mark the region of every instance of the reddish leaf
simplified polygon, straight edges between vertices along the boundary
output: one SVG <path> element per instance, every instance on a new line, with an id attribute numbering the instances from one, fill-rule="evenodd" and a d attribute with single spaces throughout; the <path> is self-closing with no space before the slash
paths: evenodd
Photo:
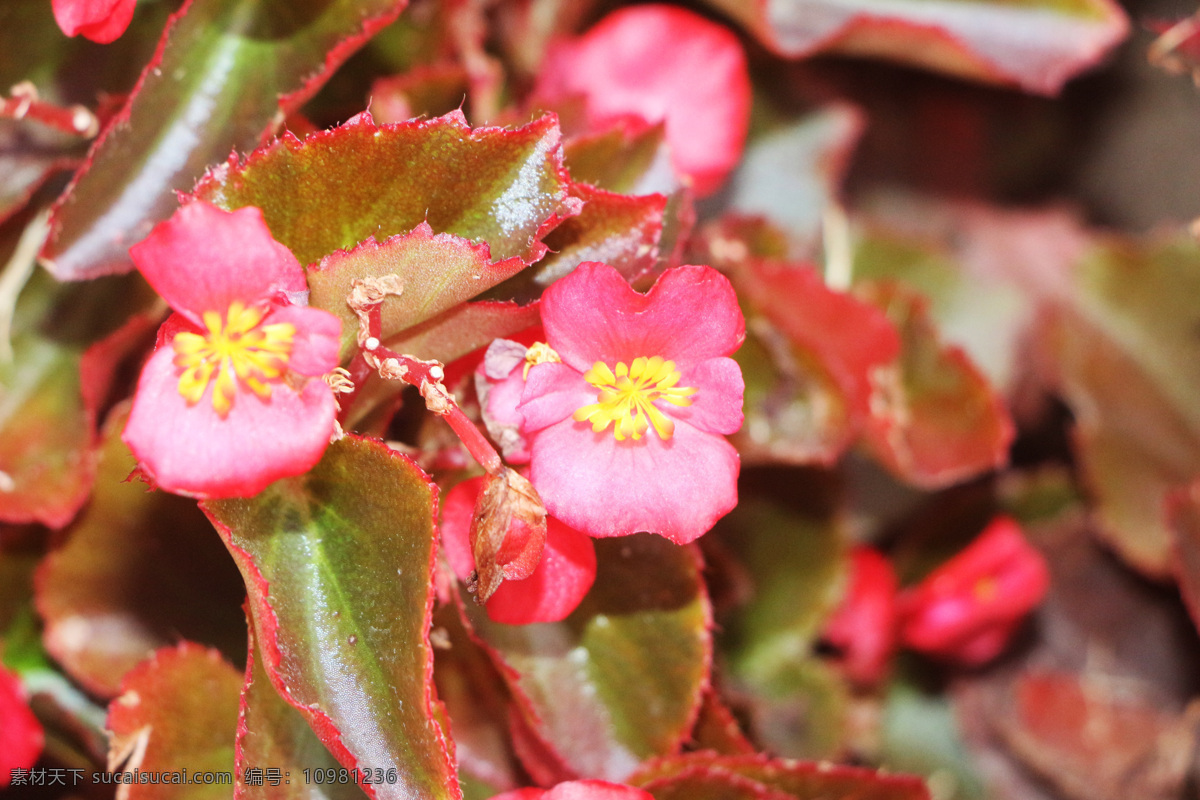
<path id="1" fill-rule="evenodd" d="M 469 88 L 468 73 L 462 65 L 452 61 L 428 65 L 421 65 L 403 74 L 375 80 L 371 87 L 369 107 L 373 117 L 381 124 L 402 122 L 418 117 L 434 117 L 447 114 L 460 107 Z"/>
<path id="2" fill-rule="evenodd" d="M 873 376 L 874 394 L 865 435 L 875 457 L 904 480 L 927 489 L 951 485 L 1005 463 L 1015 430 L 1005 405 L 961 348 L 943 344 L 928 314 L 928 301 L 896 284 L 881 283 L 860 285 L 859 292 L 885 311 L 902 336 L 902 355 L 893 369 Z"/>
<path id="3" fill-rule="evenodd" d="M 819 0 L 707 0 L 739 20 L 775 52 L 794 58 L 826 51 L 883 57 L 979 80 L 1016 85 L 1033 92 L 1055 95 L 1065 81 L 1099 61 L 1127 34 L 1128 22 L 1120 8 L 1107 0 L 1071 0 L 1022 5 L 1002 2 L 975 2 L 963 5 L 932 5 L 916 2 L 881 6 L 865 2 L 840 5 Z"/>
<path id="4" fill-rule="evenodd" d="M 1050 296 L 1053 303 L 1039 332 L 1046 375 L 1072 409 L 1075 420 L 1074 443 L 1087 485 L 1094 498 L 1099 533 L 1134 567 L 1156 578 L 1171 574 L 1170 534 L 1163 513 L 1165 496 L 1173 489 L 1190 483 L 1200 472 L 1200 416 L 1194 399 L 1200 391 L 1200 351 L 1195 334 L 1198 313 L 1189 298 L 1200 289 L 1200 247 L 1187 235 L 1137 242 L 1106 240 L 1077 265 L 1069 291 Z"/>
<path id="5" fill-rule="evenodd" d="M 540 238 L 562 219 L 578 212 L 579 204 L 567 196 L 568 179 L 562 166 L 557 120 L 546 115 L 516 129 L 469 128 L 460 111 L 435 119 L 379 126 L 364 112 L 338 128 L 312 135 L 303 142 L 287 135 L 252 154 L 240 165 L 235 158 L 204 176 L 194 195 L 227 209 L 250 205 L 260 207 L 275 239 L 288 246 L 302 263 L 311 263 L 337 250 L 351 248 L 373 235 L 377 240 L 410 231 L 426 221 L 434 231 L 488 244 L 492 260 L 519 257 L 530 263 L 547 252 Z"/>
<path id="6" fill-rule="evenodd" d="M 46 556 L 37 574 L 37 605 L 45 624 L 43 639 L 47 650 L 77 682 L 101 697 L 114 697 L 126 672 L 156 650 L 181 638 L 222 646 L 226 652 L 237 653 L 243 636 L 240 607 L 244 592 L 240 579 L 206 520 L 191 500 L 150 490 L 140 481 L 126 481 L 137 463 L 119 437 L 127 416 L 127 405 L 113 411 L 105 428 L 94 498 L 66 534 L 66 542 Z"/>
<path id="7" fill-rule="evenodd" d="M 1200 630 L 1200 480 L 1186 488 L 1177 491 L 1168 498 L 1168 519 L 1174 535 L 1175 572 L 1183 598 L 1196 626 Z"/>
<path id="8" fill-rule="evenodd" d="M 709 609 L 695 552 L 646 533 L 614 539 L 595 540 L 599 571 L 593 588 L 577 610 L 563 622 L 512 626 L 491 622 L 483 609 L 471 604 L 461 604 L 472 629 L 496 660 L 533 735 L 576 776 L 620 781 L 648 756 L 676 752 L 691 729 L 708 676 L 710 654 Z"/>
<path id="9" fill-rule="evenodd" d="M 1123 685 L 1097 676 L 1086 682 L 1076 675 L 1054 672 L 1029 672 L 1018 678 L 1005 711 L 993 711 L 998 731 L 1010 748 L 1028 765 L 1070 797 L 1091 800 L 1121 800 L 1134 797 L 1159 800 L 1179 797 L 1196 740 L 1196 720 L 1171 716 L 1127 692 Z"/>
<path id="10" fill-rule="evenodd" d="M 450 234 L 433 234 L 427 222 L 421 222 L 413 231 L 393 236 L 380 244 L 370 237 L 349 251 L 338 250 L 324 257 L 308 270 L 311 305 L 334 313 L 342 319 L 343 359 L 355 351 L 359 320 L 346 302 L 356 280 L 398 275 L 403 283 L 403 292 L 397 296 L 386 296 L 381 307 L 382 338 L 385 342 L 475 296 L 526 267 L 526 261 L 514 256 L 498 263 L 491 261 L 487 244 L 476 244 Z"/>
<path id="11" fill-rule="evenodd" d="M 370 37 L 398 16 L 406 0 L 321 3 L 304 0 L 293 15 L 279 16 L 277 7 L 246 0 L 190 0 L 170 22 L 153 60 L 148 64 L 124 112 L 106 130 L 89 155 L 89 161 L 56 206 L 51 237 L 41 255 L 59 279 L 74 280 L 132 269 L 126 250 L 177 207 L 176 191 L 188 190 L 207 167 L 235 150 L 251 149 L 272 132 L 278 120 L 312 96 L 332 72 Z"/>
<path id="12" fill-rule="evenodd" d="M 276 691 L 302 714 L 335 758 L 346 768 L 396 770 L 399 782 L 363 787 L 378 798 L 461 798 L 454 772 L 452 748 L 437 719 L 437 708 L 432 695 L 432 652 L 428 641 L 436 541 L 433 525 L 436 503 L 433 486 L 414 464 L 380 444 L 349 436 L 330 446 L 321 462 L 305 476 L 278 481 L 254 498 L 207 501 L 204 506 L 243 573 L 266 670 Z"/>
<path id="13" fill-rule="evenodd" d="M 867 769 L 820 763 L 773 759 L 763 755 L 721 756 L 711 753 L 695 753 L 676 757 L 659 759 L 645 766 L 630 780 L 633 784 L 648 789 L 659 800 L 667 798 L 694 798 L 698 800 L 715 800 L 726 797 L 807 800 L 929 800 L 929 792 L 922 780 L 911 776 L 890 775 Z M 690 795 L 680 791 L 685 786 L 696 792 Z M 727 786 L 733 793 L 724 794 Z"/>
<path id="14" fill-rule="evenodd" d="M 122 786 L 122 797 L 132 800 L 187 800 L 228 799 L 233 781 L 234 747 L 241 676 L 215 652 L 187 642 L 161 650 L 124 678 L 120 696 L 110 704 L 107 725 L 110 731 L 109 764 L 126 772 L 165 773 L 181 780 L 179 786 L 134 782 Z M 188 783 L 181 783 L 186 768 Z"/>
<path id="15" fill-rule="evenodd" d="M 571 137 L 564 144 L 565 161 L 575 181 L 611 191 L 630 194 L 669 193 L 679 188 L 678 180 L 670 166 L 669 152 L 666 148 L 663 124 L 652 125 L 627 117 L 618 120 L 600 130 L 583 133 Z"/>
<path id="16" fill-rule="evenodd" d="M 355 781 L 311 781 L 308 773 L 331 768 L 336 769 L 340 766 L 317 737 L 302 715 L 278 694 L 269 679 L 251 626 L 245 678 L 240 700 L 236 743 L 235 800 L 363 800 L 366 796 Z M 247 768 L 280 770 L 278 786 L 264 775 L 263 781 L 250 784 L 245 781 Z M 372 772 L 359 778 L 371 783 L 376 777 Z M 377 777 L 386 782 L 386 772 Z"/>
<path id="17" fill-rule="evenodd" d="M 746 737 L 731 710 L 724 703 L 713 686 L 705 691 L 690 743 L 690 749 L 711 751 L 726 755 L 742 755 L 754 753 L 756 749 Z"/>
<path id="18" fill-rule="evenodd" d="M 517 283 L 526 288 L 517 294 L 518 298 L 529 299 L 585 261 L 598 261 L 613 266 L 630 282 L 649 272 L 659 260 L 659 242 L 662 236 L 667 197 L 657 194 L 636 197 L 617 194 L 577 183 L 570 192 L 584 203 L 580 215 L 566 221 L 546 237 L 545 242 L 552 252 L 530 270 L 499 290 L 513 292 Z"/>

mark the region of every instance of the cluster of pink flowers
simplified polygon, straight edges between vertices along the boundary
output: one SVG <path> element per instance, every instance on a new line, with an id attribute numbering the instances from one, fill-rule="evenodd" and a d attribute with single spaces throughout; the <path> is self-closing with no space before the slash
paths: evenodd
<path id="1" fill-rule="evenodd" d="M 995 518 L 971 544 L 916 585 L 898 593 L 898 582 L 890 562 L 879 552 L 863 546 L 853 551 L 847 591 L 841 606 L 827 623 L 823 638 L 840 651 L 843 668 L 850 679 L 862 685 L 873 685 L 886 676 L 892 656 L 899 645 L 961 666 L 978 667 L 992 660 L 1004 650 L 1027 615 L 1040 604 L 1049 587 L 1049 572 L 1044 557 L 1027 542 L 1015 520 L 1004 516 Z"/>

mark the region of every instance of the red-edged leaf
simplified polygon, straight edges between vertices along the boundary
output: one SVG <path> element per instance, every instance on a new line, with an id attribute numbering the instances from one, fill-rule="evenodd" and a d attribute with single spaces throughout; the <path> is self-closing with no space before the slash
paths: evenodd
<path id="1" fill-rule="evenodd" d="M 310 778 L 317 770 L 336 769 L 340 766 L 317 737 L 302 715 L 278 694 L 269 679 L 251 626 L 247 659 L 247 667 L 239 707 L 236 745 L 235 800 L 363 800 L 366 796 L 355 781 L 315 781 Z M 262 781 L 246 782 L 247 769 L 261 769 Z M 373 773 L 360 774 L 359 781 L 372 782 L 377 776 Z M 386 782 L 386 771 L 378 776 L 380 782 Z M 268 778 L 265 769 L 279 770 Z"/>
<path id="2" fill-rule="evenodd" d="M 161 650 L 124 678 L 120 696 L 110 704 L 107 725 L 110 732 L 109 764 L 119 771 L 171 774 L 180 784 L 129 783 L 122 787 L 122 797 L 132 800 L 228 800 L 233 783 L 234 749 L 241 675 L 216 652 L 187 642 Z M 211 773 L 212 783 L 190 782 L 203 773 Z M 181 782 L 186 768 L 189 783 Z"/>
<path id="3" fill-rule="evenodd" d="M 418 117 L 433 117 L 448 114 L 461 106 L 469 88 L 468 73 L 461 64 L 451 61 L 419 66 L 401 75 L 377 79 L 371 86 L 371 97 L 369 106 L 373 117 L 381 124 L 402 122 Z"/>
<path id="4" fill-rule="evenodd" d="M 721 756 L 711 753 L 695 753 L 652 761 L 632 778 L 631 782 L 651 792 L 657 800 L 691 798 L 698 800 L 714 800 L 727 797 L 791 798 L 795 800 L 929 800 L 930 794 L 923 780 L 912 776 L 890 775 L 868 769 L 820 763 L 773 759 L 763 755 Z M 760 795 L 746 793 L 754 790 L 745 780 L 770 791 Z M 692 787 L 696 794 L 685 794 L 678 791 L 681 785 Z M 734 794 L 721 793 L 724 786 L 734 787 Z"/>
<path id="5" fill-rule="evenodd" d="M 461 604 L 475 634 L 495 657 L 533 734 L 575 776 L 620 781 L 647 757 L 676 752 L 690 732 L 708 676 L 710 655 L 710 612 L 696 552 L 647 533 L 596 541 L 598 572 L 595 584 L 578 609 L 563 622 L 512 626 L 491 622 L 483 609 L 472 603 Z"/>
<path id="6" fill-rule="evenodd" d="M 739 20 L 770 48 L 791 58 L 827 51 L 882 57 L 983 81 L 1015 85 L 1032 92 L 1055 94 L 1068 79 L 1099 62 L 1127 34 L 1129 23 L 1121 8 L 1108 0 L 1053 0 L 1025 4 L 988 0 L 939 5 L 915 2 L 880 5 L 864 2 L 838 4 L 822 0 L 706 0 Z"/>
<path id="7" fill-rule="evenodd" d="M 543 116 L 517 129 L 469 128 L 460 111 L 440 118 L 377 126 L 367 112 L 334 129 L 315 134 L 302 142 L 288 135 L 254 153 L 240 164 L 235 159 L 207 174 L 197 187 L 194 195 L 227 209 L 251 205 L 261 208 L 273 236 L 291 249 L 302 263 L 311 263 L 337 250 L 351 248 L 373 235 L 378 240 L 412 230 L 425 221 L 433 230 L 488 244 L 494 261 L 517 257 L 531 263 L 547 251 L 540 238 L 563 218 L 578 212 L 578 202 L 567 196 L 568 177 L 562 166 L 558 124 L 552 115 Z"/>
<path id="8" fill-rule="evenodd" d="M 494 264 L 486 244 L 476 244 L 451 234 L 434 234 L 427 222 L 421 222 L 413 231 L 390 238 L 381 243 L 369 238 L 349 251 L 337 251 L 323 258 L 308 270 L 311 305 L 337 314 L 343 321 L 343 358 L 355 350 L 359 321 L 346 302 L 355 280 L 398 275 L 404 283 L 401 295 L 386 297 L 381 308 L 382 338 L 387 341 L 476 295 L 525 268 L 526 262 L 516 256 Z"/>
<path id="9" fill-rule="evenodd" d="M 5 490 L 0 492 L 0 520 L 12 522 L 36 521 L 57 528 L 68 523 L 86 499 L 95 471 L 94 453 L 96 416 L 99 404 L 105 400 L 114 369 L 147 324 L 144 319 L 133 320 L 126 329 L 113 329 L 150 294 L 143 283 L 134 279 L 109 279 L 82 286 L 57 286 L 49 276 L 38 270 L 20 295 L 13 323 L 12 358 L 0 357 L 0 474 Z"/>
<path id="10" fill-rule="evenodd" d="M 467 779 L 487 788 L 488 796 L 518 787 L 515 758 L 508 734 L 508 711 L 510 698 L 502 678 L 484 650 L 470 638 L 456 610 L 449 604 L 444 604 L 434 613 L 434 626 L 442 640 L 435 651 L 434 674 L 439 699 L 444 703 L 450 718 L 455 741 L 461 781 Z M 468 787 L 464 784 L 464 796 L 469 797 Z"/>
<path id="11" fill-rule="evenodd" d="M 406 0 L 338 0 L 324 4 L 306 0 L 293 4 L 294 14 L 280 15 L 279 8 L 248 0 L 190 0 L 170 21 L 154 59 L 148 64 L 124 112 L 106 130 L 89 155 L 89 161 L 56 207 L 51 238 L 42 252 L 45 261 L 59 279 L 73 280 L 132 269 L 127 250 L 177 207 L 176 191 L 189 190 L 209 165 L 228 156 L 230 150 L 247 150 L 260 144 L 283 116 L 311 97 L 332 72 L 377 30 L 397 18 Z"/>
<path id="12" fill-rule="evenodd" d="M 746 737 L 733 713 L 720 697 L 714 687 L 710 687 L 704 694 L 701 707 L 693 730 L 689 747 L 696 750 L 707 750 L 727 755 L 742 755 L 756 752 L 756 748 Z"/>
<path id="13" fill-rule="evenodd" d="M 43 640 L 47 650 L 75 680 L 102 698 L 115 695 L 126 672 L 159 648 L 183 638 L 220 646 L 228 654 L 239 651 L 243 634 L 240 607 L 244 593 L 239 577 L 210 525 L 191 500 L 150 490 L 140 481 L 126 481 L 137 463 L 119 437 L 127 415 L 126 405 L 112 412 L 106 426 L 92 501 L 66 533 L 66 542 L 48 555 L 37 572 L 37 604 L 45 625 Z"/>
<path id="14" fill-rule="evenodd" d="M 568 274 L 585 261 L 603 262 L 615 268 L 631 282 L 651 271 L 659 261 L 659 242 L 662 236 L 668 198 L 662 195 L 630 196 L 618 194 L 578 183 L 571 188 L 571 195 L 583 201 L 583 209 L 578 216 L 567 220 L 546 237 L 545 242 L 552 252 L 527 271 L 496 289 L 496 294 L 525 301 L 537 296 L 553 282 Z"/>
<path id="15" fill-rule="evenodd" d="M 1047 375 L 1071 408 L 1075 418 L 1074 443 L 1085 480 L 1094 500 L 1099 533 L 1134 567 L 1160 579 L 1171 574 L 1170 534 L 1163 514 L 1165 497 L 1172 489 L 1191 483 L 1200 473 L 1200 412 L 1195 401 L 1200 394 L 1200 344 L 1196 339 L 1197 310 L 1190 298 L 1200 290 L 1200 249 L 1189 235 L 1134 242 L 1106 239 L 1077 265 L 1070 288 L 1053 298 L 1053 309 L 1045 315 L 1038 341 L 1044 351 Z"/>
<path id="16" fill-rule="evenodd" d="M 398 781 L 363 788 L 378 798 L 459 798 L 451 744 L 440 726 L 432 693 L 432 653 L 428 639 L 432 598 L 432 574 L 436 544 L 433 521 L 436 510 L 434 487 L 414 464 L 380 444 L 349 436 L 330 446 L 321 462 L 305 476 L 279 481 L 254 498 L 206 501 L 204 505 L 243 573 L 266 670 L 276 690 L 305 717 L 330 752 L 347 768 L 396 770 Z"/>
<path id="17" fill-rule="evenodd" d="M 631 194 L 669 193 L 679 189 L 679 180 L 671 167 L 670 156 L 665 144 L 665 132 L 662 124 L 648 125 L 635 118 L 624 117 L 597 131 L 586 132 L 573 136 L 564 142 L 564 158 L 573 180 L 610 191 Z"/>
<path id="18" fill-rule="evenodd" d="M 873 375 L 873 400 L 865 435 L 875 457 L 904 480 L 927 489 L 947 486 L 1005 464 L 1015 429 L 1003 401 L 961 348 L 943 343 L 929 316 L 926 299 L 893 283 L 862 283 L 857 291 L 883 310 L 901 334 L 902 350 L 899 361 L 891 368 Z"/>

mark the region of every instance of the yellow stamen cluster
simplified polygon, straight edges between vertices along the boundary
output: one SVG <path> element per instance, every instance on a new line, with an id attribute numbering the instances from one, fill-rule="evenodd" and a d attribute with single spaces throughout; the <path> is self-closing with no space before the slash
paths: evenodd
<path id="1" fill-rule="evenodd" d="M 212 400 L 214 409 L 222 418 L 227 415 L 233 403 L 238 381 L 262 398 L 270 397 L 271 389 L 269 382 L 281 378 L 287 368 L 296 328 L 287 322 L 259 326 L 266 313 L 266 308 L 248 307 L 236 300 L 230 306 L 224 320 L 217 311 L 205 311 L 202 318 L 208 334 L 185 332 L 177 334 L 172 344 L 176 354 L 173 364 L 184 369 L 177 388 L 189 404 L 195 404 L 202 398 L 210 382 L 214 382 Z"/>
<path id="2" fill-rule="evenodd" d="M 697 388 L 675 386 L 682 377 L 674 362 L 655 356 L 635 358 L 630 366 L 618 361 L 614 371 L 602 362 L 596 362 L 584 376 L 585 380 L 599 391 L 597 403 L 581 407 L 574 412 L 574 421 L 590 421 L 594 432 L 599 432 L 614 424 L 614 436 L 619 442 L 631 438 L 638 441 L 650 426 L 663 441 L 669 440 L 674 432 L 674 423 L 653 403 L 662 400 L 677 406 L 689 406 L 692 402 L 691 397 L 697 393 Z"/>

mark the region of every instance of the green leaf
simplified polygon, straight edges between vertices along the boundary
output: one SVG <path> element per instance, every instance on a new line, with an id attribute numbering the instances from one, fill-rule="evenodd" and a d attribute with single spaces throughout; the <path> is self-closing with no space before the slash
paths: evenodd
<path id="1" fill-rule="evenodd" d="M 1129 22 L 1118 5 L 1102 0 L 962 0 L 936 5 L 919 2 L 899 2 L 880 5 L 867 2 L 835 3 L 828 0 L 706 0 L 739 21 L 775 52 L 793 59 L 829 51 L 886 58 L 963 77 L 1009 85 L 1044 94 L 1056 94 L 1067 79 L 1099 62 L 1128 32 Z"/>
<path id="2" fill-rule="evenodd" d="M 137 800 L 228 800 L 233 782 L 234 750 L 241 676 L 214 651 L 187 642 L 157 651 L 154 656 L 125 677 L 121 695 L 110 704 L 108 722 L 110 737 L 109 763 L 120 771 L 167 774 L 181 780 L 179 784 L 130 783 L 122 786 L 122 797 Z M 214 773 L 212 784 L 190 782 L 200 773 Z M 182 772 L 187 769 L 188 783 L 182 783 Z"/>
<path id="3" fill-rule="evenodd" d="M 526 263 L 516 256 L 497 263 L 491 261 L 488 247 L 448 234 L 434 234 L 427 223 L 421 222 L 415 229 L 378 243 L 371 237 L 349 251 L 337 251 L 323 258 L 308 270 L 311 305 L 334 313 L 342 319 L 342 359 L 355 352 L 359 320 L 346 301 L 356 280 L 397 275 L 404 283 L 400 296 L 387 296 L 381 307 L 382 338 L 387 344 L 408 329 L 456 306 L 525 268 Z"/>
<path id="4" fill-rule="evenodd" d="M 562 166 L 557 120 L 548 114 L 516 129 L 469 128 L 460 111 L 440 118 L 377 126 L 366 112 L 335 129 L 311 135 L 303 143 L 288 134 L 250 156 L 240 165 L 233 161 L 209 173 L 196 188 L 195 196 L 230 210 L 247 205 L 259 206 L 274 237 L 292 250 L 301 263 L 311 263 L 339 249 L 348 249 L 373 236 L 378 240 L 409 231 L 426 221 L 434 231 L 488 244 L 493 261 L 517 257 L 531 263 L 547 251 L 540 238 L 563 218 L 578 212 L 578 202 L 567 197 L 568 178 Z"/>
<path id="5" fill-rule="evenodd" d="M 343 767 L 397 771 L 399 783 L 376 786 L 377 798 L 459 798 L 451 745 L 437 720 L 431 689 L 432 652 L 428 641 L 435 548 L 433 486 L 413 463 L 381 444 L 349 436 L 331 445 L 320 463 L 306 475 L 276 482 L 255 498 L 206 501 L 203 506 L 221 534 L 245 578 L 251 613 L 272 684 L 306 719 Z"/>
<path id="6" fill-rule="evenodd" d="M 177 207 L 176 191 L 188 191 L 209 165 L 227 157 L 231 150 L 248 150 L 263 142 L 286 113 L 298 108 L 359 45 L 399 15 L 406 0 L 190 0 L 168 26 L 156 56 L 146 68 L 126 108 L 95 145 L 86 166 L 56 207 L 51 238 L 43 252 L 44 261 L 59 279 L 73 280 L 132 269 L 127 250 Z"/>
<path id="7" fill-rule="evenodd" d="M 658 800 L 750 800 L 757 798 L 768 800 L 929 800 L 930 795 L 923 781 L 911 776 L 890 775 L 867 769 L 821 763 L 773 759 L 763 755 L 721 756 L 711 753 L 693 753 L 654 761 L 631 778 L 633 783 L 647 790 Z"/>
<path id="8" fill-rule="evenodd" d="M 599 571 L 593 588 L 575 612 L 562 622 L 513 626 L 491 622 L 482 608 L 472 603 L 461 604 L 473 630 L 495 658 L 527 723 L 569 769 L 582 776 L 620 781 L 648 757 L 675 752 L 689 733 L 708 678 L 710 654 L 710 611 L 696 552 L 648 533 L 595 541 Z"/>
<path id="9" fill-rule="evenodd" d="M 883 744 L 882 760 L 890 768 L 930 775 L 938 772 L 952 777 L 955 790 L 951 797 L 957 800 L 984 800 L 987 796 L 981 777 L 965 746 L 950 698 L 944 695 L 924 693 L 911 684 L 897 680 L 888 688 L 882 728 Z"/>
<path id="10" fill-rule="evenodd" d="M 137 462 L 119 437 L 127 419 L 128 403 L 113 411 L 105 427 L 93 498 L 67 533 L 65 542 L 46 557 L 37 574 L 37 603 L 45 624 L 45 647 L 72 677 L 97 696 L 114 697 L 126 672 L 158 649 L 181 639 L 218 646 L 226 653 L 239 655 L 244 639 L 241 605 L 245 593 L 239 575 L 211 528 L 192 500 L 148 489 L 141 481 L 127 481 Z"/>
<path id="11" fill-rule="evenodd" d="M 613 192 L 625 194 L 642 194 L 664 191 L 672 187 L 663 184 L 662 176 L 664 172 L 672 180 L 676 180 L 671 170 L 669 153 L 665 147 L 665 125 L 637 125 L 626 118 L 598 132 L 589 132 L 571 137 L 564 144 L 564 159 L 574 181 Z"/>
<path id="12" fill-rule="evenodd" d="M 1049 377 L 1073 411 L 1075 421 L 1074 442 L 1084 479 L 1094 502 L 1099 534 L 1133 567 L 1158 578 L 1171 573 L 1170 534 L 1163 512 L 1166 494 L 1200 476 L 1200 356 L 1196 330 L 1200 320 L 1193 298 L 1200 289 L 1200 246 L 1186 235 L 1137 241 L 1103 240 L 1077 267 L 1070 290 L 1057 296 L 1038 338 L 1048 360 Z"/>
<path id="13" fill-rule="evenodd" d="M 882 309 L 901 334 L 901 356 L 894 366 L 873 376 L 874 394 L 865 437 L 875 457 L 903 480 L 926 489 L 944 488 L 1005 464 L 1015 428 L 1004 403 L 962 348 L 944 344 L 929 315 L 927 300 L 898 284 L 862 282 L 856 292 Z"/>
<path id="14" fill-rule="evenodd" d="M 235 800 L 363 800 L 367 797 L 356 782 L 313 781 L 307 773 L 340 766 L 312 730 L 303 716 L 277 693 L 265 670 L 263 658 L 251 628 L 245 679 L 241 694 L 236 745 Z M 280 771 L 278 785 L 265 777 L 261 783 L 246 784 L 246 768 L 276 769 Z M 374 781 L 375 774 L 366 775 L 366 781 Z"/>

